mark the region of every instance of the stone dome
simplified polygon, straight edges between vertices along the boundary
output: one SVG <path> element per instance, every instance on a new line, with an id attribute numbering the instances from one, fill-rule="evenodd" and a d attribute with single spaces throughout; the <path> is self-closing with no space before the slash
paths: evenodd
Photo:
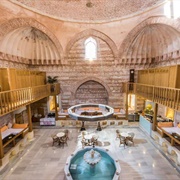
<path id="1" fill-rule="evenodd" d="M 10 0 L 10 1 L 25 7 L 41 14 L 43 14 L 67 21 L 88 22 L 104 22 L 121 19 L 120 18 L 129 16 L 134 15 L 147 10 L 152 7 L 157 6 L 161 3 L 165 1 L 163 0 L 110 0 L 56 0 Z"/>

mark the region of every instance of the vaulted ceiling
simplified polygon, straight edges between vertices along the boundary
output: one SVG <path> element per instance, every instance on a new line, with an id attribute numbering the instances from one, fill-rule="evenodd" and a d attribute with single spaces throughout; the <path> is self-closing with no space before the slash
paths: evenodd
<path id="1" fill-rule="evenodd" d="M 8 33 L 5 37 L 1 39 L 0 44 L 0 52 L 29 59 L 36 59 L 53 60 L 60 59 L 60 56 L 58 51 L 55 45 L 52 41 L 46 34 L 35 28 L 31 27 L 21 27 Z"/>
<path id="2" fill-rule="evenodd" d="M 170 26 L 163 24 L 151 24 L 141 29 L 131 41 L 129 41 L 129 45 L 127 49 L 125 49 L 122 57 L 125 58 L 136 58 L 134 59 L 141 58 L 149 58 L 161 56 L 179 50 L 180 44 L 180 32 Z"/>

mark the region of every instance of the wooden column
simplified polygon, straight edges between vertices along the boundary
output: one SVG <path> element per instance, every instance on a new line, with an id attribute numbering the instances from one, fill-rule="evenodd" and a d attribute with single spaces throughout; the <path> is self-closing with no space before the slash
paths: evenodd
<path id="1" fill-rule="evenodd" d="M 57 100 L 55 95 L 54 97 L 55 109 L 55 117 L 56 121 L 58 119 L 58 115 L 57 104 Z"/>
<path id="2" fill-rule="evenodd" d="M 126 83 L 126 97 L 125 102 L 126 100 L 125 104 L 126 108 L 126 120 L 128 120 L 128 91 L 129 85 L 130 84 Z"/>
<path id="3" fill-rule="evenodd" d="M 29 128 L 29 132 L 32 132 L 32 116 L 31 109 L 30 105 L 25 106 L 27 107 L 28 119 Z"/>
<path id="4" fill-rule="evenodd" d="M 155 131 L 156 131 L 157 119 L 158 105 L 156 102 L 154 108 L 153 122 L 152 130 Z"/>
<path id="5" fill-rule="evenodd" d="M 0 158 L 1 160 L 4 156 L 4 154 L 3 145 L 1 131 L 0 134 Z M 0 163 L 0 165 L 1 165 L 1 164 Z"/>

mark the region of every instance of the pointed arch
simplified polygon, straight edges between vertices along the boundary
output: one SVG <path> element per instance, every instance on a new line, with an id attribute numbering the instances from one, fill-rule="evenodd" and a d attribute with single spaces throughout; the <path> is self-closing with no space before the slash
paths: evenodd
<path id="1" fill-rule="evenodd" d="M 77 82 L 76 84 L 71 87 L 71 99 L 75 99 L 75 95 L 78 88 L 84 83 L 88 81 L 95 81 L 104 86 L 108 94 L 109 97 L 110 95 L 111 97 L 112 93 L 109 87 L 105 82 L 98 78 L 94 77 L 89 77 L 82 79 L 82 80 Z"/>
<path id="2" fill-rule="evenodd" d="M 68 57 L 68 54 L 71 48 L 74 44 L 77 41 L 83 38 L 88 37 L 86 38 L 91 37 L 96 37 L 102 40 L 107 43 L 107 44 L 112 51 L 113 53 L 114 58 L 115 60 L 118 56 L 118 50 L 116 45 L 113 41 L 113 40 L 103 33 L 99 31 L 92 29 L 87 29 L 89 30 L 85 30 L 81 32 L 74 36 L 74 38 L 67 44 L 65 52 L 66 57 Z"/>

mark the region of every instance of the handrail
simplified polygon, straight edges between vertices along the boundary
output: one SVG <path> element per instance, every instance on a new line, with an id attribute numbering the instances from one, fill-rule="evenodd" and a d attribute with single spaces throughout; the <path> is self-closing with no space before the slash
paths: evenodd
<path id="1" fill-rule="evenodd" d="M 23 106 L 25 106 L 39 100 L 49 96 L 52 95 L 56 95 L 60 93 L 60 85 L 58 82 L 57 84 L 53 84 L 54 91 L 52 93 L 51 90 L 51 86 L 53 86 L 49 84 L 45 85 L 30 87 L 18 89 L 7 91 L 0 92 L 0 116 L 2 116 Z"/>
<path id="2" fill-rule="evenodd" d="M 174 88 L 158 86 L 149 85 L 137 83 L 132 83 L 126 82 L 128 83 L 124 83 L 124 92 L 131 93 L 133 93 L 144 98 L 148 99 L 152 101 L 166 106 L 178 111 L 180 111 L 180 89 L 176 88 Z"/>

